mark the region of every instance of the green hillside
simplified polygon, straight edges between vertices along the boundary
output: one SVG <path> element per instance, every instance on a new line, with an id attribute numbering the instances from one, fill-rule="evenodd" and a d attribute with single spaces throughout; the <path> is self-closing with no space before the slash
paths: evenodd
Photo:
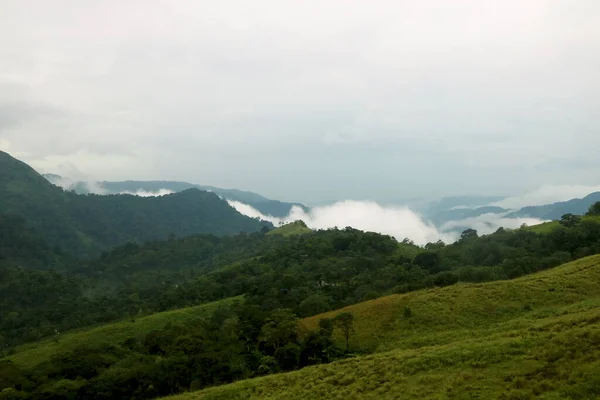
<path id="1" fill-rule="evenodd" d="M 352 342 L 355 348 L 372 348 L 379 353 L 306 368 L 298 371 L 252 379 L 179 396 L 171 399 L 305 399 L 309 398 L 338 399 L 450 398 L 463 399 L 527 399 L 538 397 L 549 399 L 592 399 L 600 395 L 600 312 L 600 256 L 594 256 L 547 271 L 514 280 L 474 285 L 460 285 L 383 298 L 342 309 L 355 315 L 356 327 Z M 333 316 L 335 312 L 303 320 L 306 327 L 313 328 L 319 318 Z M 409 317 L 403 310 L 408 306 L 411 311 Z"/>
<path id="2" fill-rule="evenodd" d="M 268 233 L 268 235 L 280 235 L 286 237 L 297 235 L 301 235 L 313 232 L 312 230 L 306 226 L 306 224 L 302 221 L 295 221 L 295 222 L 284 225 L 273 230 Z"/>
<path id="3" fill-rule="evenodd" d="M 38 342 L 21 346 L 16 349 L 16 353 L 7 358 L 20 367 L 30 368 L 51 359 L 54 355 L 71 351 L 85 344 L 106 342 L 111 343 L 121 343 L 127 339 L 139 335 L 144 335 L 151 331 L 163 329 L 170 323 L 192 322 L 200 318 L 204 319 L 209 317 L 219 308 L 229 307 L 236 301 L 241 301 L 241 297 L 224 299 L 219 301 L 205 304 L 198 306 L 178 309 L 136 318 L 133 322 L 129 319 L 88 329 L 73 331 L 60 335 L 58 340 L 51 338 Z"/>
<path id="4" fill-rule="evenodd" d="M 266 215 L 271 215 L 277 217 L 284 217 L 288 215 L 293 207 L 296 206 L 306 211 L 309 209 L 300 203 L 291 203 L 268 199 L 256 193 L 234 189 L 225 189 L 212 186 L 198 185 L 185 182 L 169 181 L 131 181 L 113 182 L 104 181 L 100 182 L 95 182 L 95 189 L 100 190 L 105 194 L 117 194 L 125 192 L 135 193 L 140 191 L 153 192 L 158 192 L 162 190 L 168 190 L 174 192 L 180 192 L 191 189 L 198 189 L 205 191 L 213 192 L 220 196 L 230 200 L 238 201 L 249 205 Z M 44 174 L 43 176 L 51 182 L 60 185 L 65 185 L 67 190 L 73 190 L 80 194 L 87 194 L 91 193 L 89 185 L 85 182 L 70 181 L 58 175 L 52 174 Z"/>
<path id="5" fill-rule="evenodd" d="M 533 232 L 540 234 L 548 234 L 562 226 L 557 219 L 552 221 L 544 222 L 544 223 L 523 228 L 528 231 Z M 581 218 L 582 221 L 600 222 L 600 216 L 582 215 Z"/>
<path id="6" fill-rule="evenodd" d="M 242 215 L 213 193 L 194 189 L 162 197 L 143 198 L 129 195 L 100 196 L 94 195 L 77 195 L 53 185 L 27 165 L 0 151 L 0 209 L 2 213 L 21 216 L 51 244 L 61 247 L 65 252 L 82 256 L 93 256 L 110 247 L 130 241 L 143 241 L 165 239 L 171 234 L 183 236 L 206 233 L 221 235 L 260 231 L 264 224 L 259 221 Z"/>

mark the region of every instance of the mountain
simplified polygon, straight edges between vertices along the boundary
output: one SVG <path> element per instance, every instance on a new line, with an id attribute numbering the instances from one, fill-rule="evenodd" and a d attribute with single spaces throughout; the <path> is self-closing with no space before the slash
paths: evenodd
<path id="1" fill-rule="evenodd" d="M 307 207 L 300 203 L 291 203 L 268 199 L 256 193 L 234 189 L 224 189 L 211 186 L 198 185 L 185 182 L 169 181 L 127 181 L 115 182 L 103 181 L 90 184 L 86 182 L 77 181 L 73 181 L 55 174 L 44 174 L 43 176 L 51 182 L 68 190 L 73 190 L 80 194 L 88 194 L 92 193 L 101 194 L 114 194 L 127 193 L 134 194 L 142 192 L 153 193 L 159 193 L 160 191 L 179 192 L 190 189 L 199 189 L 205 191 L 212 192 L 228 200 L 241 202 L 249 205 L 266 215 L 270 215 L 276 217 L 284 217 L 288 215 L 292 207 L 296 206 L 308 212 Z"/>
<path id="2" fill-rule="evenodd" d="M 149 399 L 200 389 L 200 398 L 325 398 L 357 393 L 366 398 L 396 397 L 398 393 L 415 398 L 444 397 L 463 398 L 475 392 L 482 398 L 533 398 L 528 394 L 550 392 L 549 398 L 588 398 L 594 378 L 584 374 L 598 368 L 599 256 L 585 257 L 600 252 L 600 221 L 585 218 L 579 224 L 540 234 L 526 229 L 500 230 L 487 236 L 465 235 L 454 244 L 435 243 L 424 249 L 384 235 L 349 228 L 309 231 L 294 236 L 282 228 L 270 235 L 199 236 L 121 245 L 90 261 L 81 259 L 68 268 L 31 269 L 0 262 L 0 399 L 17 398 Z M 9 234 L 0 248 L 14 249 L 17 257 L 39 240 Z M 550 393 L 559 386 L 578 391 Z M 561 385 L 550 385 L 545 378 L 560 379 Z M 432 382 L 443 382 L 439 397 Z M 516 395 L 501 395 L 514 389 L 522 390 Z M 299 222 L 287 228 L 305 228 Z M 288 375 L 278 373 L 305 368 Z M 23 227 L 10 222 L 18 233 Z M 217 386 L 236 381 L 232 386 Z"/>
<path id="3" fill-rule="evenodd" d="M 265 223 L 241 214 L 214 193 L 193 189 L 161 197 L 142 197 L 127 195 L 80 195 L 66 191 L 54 185 L 27 165 L 0 151 L 0 209 L 2 213 L 20 216 L 53 246 L 58 246 L 69 253 L 90 256 L 110 247 L 130 241 L 147 241 L 167 238 L 171 234 L 182 236 L 206 233 L 221 235 L 260 231 Z"/>
<path id="4" fill-rule="evenodd" d="M 577 215 L 582 215 L 586 213 L 591 205 L 599 201 L 600 201 L 600 192 L 594 192 L 580 199 L 579 198 L 573 199 L 567 201 L 554 203 L 546 205 L 525 207 L 515 212 L 508 215 L 508 217 L 529 217 L 550 220 L 560 219 L 562 215 L 570 213 Z"/>

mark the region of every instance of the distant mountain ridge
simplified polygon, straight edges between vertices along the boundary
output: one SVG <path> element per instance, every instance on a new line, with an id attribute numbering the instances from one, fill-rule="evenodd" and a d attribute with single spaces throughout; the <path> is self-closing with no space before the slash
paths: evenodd
<path id="1" fill-rule="evenodd" d="M 235 189 L 225 189 L 212 186 L 199 185 L 186 182 L 170 181 L 118 181 L 114 182 L 106 181 L 94 182 L 94 190 L 85 182 L 72 181 L 55 174 L 44 174 L 43 176 L 51 182 L 59 186 L 62 186 L 69 190 L 73 190 L 80 194 L 86 194 L 101 190 L 105 194 L 117 194 L 125 192 L 136 193 L 141 191 L 145 192 L 156 193 L 162 190 L 167 190 L 173 192 L 179 192 L 190 189 L 198 189 L 215 193 L 220 196 L 228 200 L 236 201 L 248 204 L 263 214 L 281 218 L 287 216 L 294 206 L 299 207 L 305 211 L 309 211 L 307 207 L 300 203 L 295 203 L 283 202 L 269 199 L 257 193 Z M 65 181 L 69 183 L 65 186 Z"/>
<path id="2" fill-rule="evenodd" d="M 478 217 L 487 214 L 496 214 L 500 215 L 504 218 L 534 218 L 542 220 L 555 220 L 560 219 L 563 215 L 568 214 L 582 215 L 586 213 L 591 205 L 600 201 L 600 192 L 594 192 L 582 198 L 576 198 L 565 201 L 557 202 L 544 205 L 524 207 L 518 210 L 512 210 L 497 206 L 488 205 L 480 206 L 483 202 L 488 201 L 487 205 L 503 199 L 500 197 L 463 197 L 447 198 L 431 203 L 422 209 L 423 215 L 435 225 L 440 226 L 450 221 L 459 221 L 465 219 Z M 469 203 L 474 206 L 468 206 Z"/>
<path id="3" fill-rule="evenodd" d="M 553 220 L 560 219 L 562 215 L 570 213 L 577 215 L 582 215 L 586 213 L 591 205 L 599 201 L 600 201 L 600 192 L 594 192 L 582 198 L 576 198 L 566 201 L 553 203 L 546 205 L 525 207 L 514 213 L 510 213 L 507 217 L 528 217 Z"/>
<path id="4" fill-rule="evenodd" d="M 0 213 L 21 217 L 50 244 L 73 254 L 91 256 L 113 246 L 130 241 L 140 242 L 167 238 L 171 234 L 185 236 L 199 234 L 229 235 L 244 232 L 259 232 L 265 225 L 272 227 L 270 223 L 265 222 L 242 215 L 216 194 L 195 188 L 160 197 L 142 197 L 127 195 L 100 196 L 96 195 L 80 195 L 66 191 L 50 182 L 26 164 L 0 151 Z"/>

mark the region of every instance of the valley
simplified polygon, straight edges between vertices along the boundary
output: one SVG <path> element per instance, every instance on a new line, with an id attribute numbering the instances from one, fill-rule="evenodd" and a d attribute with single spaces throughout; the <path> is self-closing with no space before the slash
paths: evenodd
<path id="1" fill-rule="evenodd" d="M 527 399 L 532 398 L 593 398 L 600 393 L 596 372 L 600 297 L 600 202 L 589 206 L 586 215 L 565 214 L 556 221 L 514 229 L 500 228 L 487 236 L 467 227 L 455 243 L 431 242 L 424 245 L 350 227 L 312 230 L 302 220 L 278 227 L 242 215 L 216 195 L 194 189 L 166 196 L 144 198 L 128 195 L 87 195 L 64 192 L 22 163 L 6 155 L 0 181 L 0 198 L 4 205 L 0 223 L 0 399 L 157 398 L 179 395 L 176 399 L 287 398 L 471 398 Z"/>

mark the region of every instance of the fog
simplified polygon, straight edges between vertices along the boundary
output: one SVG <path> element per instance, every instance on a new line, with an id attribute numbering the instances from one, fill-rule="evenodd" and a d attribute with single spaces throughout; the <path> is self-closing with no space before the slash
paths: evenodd
<path id="1" fill-rule="evenodd" d="M 283 223 L 288 223 L 298 220 L 302 220 L 312 229 L 342 228 L 349 226 L 357 229 L 391 235 L 400 241 L 407 238 L 420 245 L 441 240 L 447 243 L 454 242 L 466 227 L 477 229 L 480 234 L 488 234 L 496 231 L 499 227 L 510 228 L 519 228 L 522 224 L 533 225 L 538 224 L 545 221 L 532 218 L 507 218 L 499 214 L 488 214 L 473 218 L 456 221 L 451 221 L 438 228 L 417 213 L 404 206 L 383 206 L 371 201 L 354 201 L 350 200 L 337 202 L 330 205 L 314 207 L 308 213 L 298 207 L 294 207 L 286 218 L 279 218 L 264 214 L 249 205 L 229 199 L 228 203 L 241 213 L 250 217 L 266 220 L 277 226 Z"/>

